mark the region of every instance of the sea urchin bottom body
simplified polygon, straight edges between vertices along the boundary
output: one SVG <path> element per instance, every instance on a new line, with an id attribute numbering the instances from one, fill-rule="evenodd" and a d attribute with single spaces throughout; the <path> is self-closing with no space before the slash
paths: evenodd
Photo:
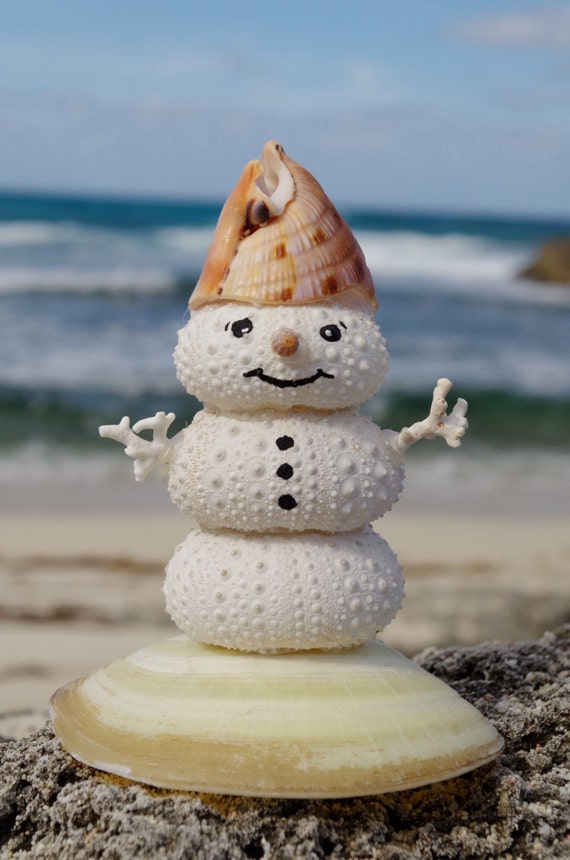
<path id="1" fill-rule="evenodd" d="M 368 526 L 360 530 L 330 534 L 303 532 L 294 535 L 245 533 L 227 530 L 212 532 L 193 529 L 176 551 L 167 568 L 164 587 L 167 609 L 177 626 L 193 638 L 206 643 L 248 651 L 269 652 L 318 648 L 331 649 L 350 647 L 372 638 L 392 620 L 400 607 L 403 595 L 401 568 L 394 553 L 382 538 Z"/>
<path id="2" fill-rule="evenodd" d="M 400 654 L 375 641 L 338 653 L 312 651 L 275 655 L 244 653 L 196 643 L 181 635 L 136 652 L 60 689 L 51 700 L 51 713 L 56 734 L 73 757 L 99 769 L 140 782 L 171 789 L 270 797 L 345 797 L 383 793 L 440 781 L 469 771 L 495 758 L 502 748 L 502 739 L 482 715 L 449 687 Z"/>

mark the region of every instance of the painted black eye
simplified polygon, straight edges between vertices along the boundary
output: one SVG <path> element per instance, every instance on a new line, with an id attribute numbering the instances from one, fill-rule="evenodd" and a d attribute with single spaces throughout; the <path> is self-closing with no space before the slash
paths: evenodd
<path id="1" fill-rule="evenodd" d="M 236 338 L 240 338 L 252 331 L 253 327 L 252 321 L 248 317 L 234 322 L 231 325 L 231 329 L 232 333 Z"/>
<path id="2" fill-rule="evenodd" d="M 341 332 L 339 327 L 335 324 L 329 324 L 324 326 L 320 329 L 320 333 L 321 337 L 327 341 L 332 342 L 339 341 L 341 338 Z"/>

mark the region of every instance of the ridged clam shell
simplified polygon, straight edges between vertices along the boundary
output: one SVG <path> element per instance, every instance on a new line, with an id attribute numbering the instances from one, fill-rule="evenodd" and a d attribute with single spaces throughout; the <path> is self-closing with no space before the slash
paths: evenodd
<path id="1" fill-rule="evenodd" d="M 241 795 L 291 797 L 343 797 L 374 794 L 419 786 L 457 776 L 492 760 L 502 749 L 502 739 L 480 713 L 444 684 L 398 653 L 374 641 L 337 654 L 314 652 L 279 655 L 242 654 L 192 642 L 182 635 L 140 650 L 60 689 L 51 700 L 51 713 L 56 733 L 72 756 L 98 769 L 159 787 Z"/>
<path id="2" fill-rule="evenodd" d="M 270 140 L 263 148 L 261 160 L 249 162 L 222 210 L 201 276 L 190 299 L 190 308 L 195 309 L 206 303 L 218 300 L 228 300 L 266 304 L 301 304 L 323 300 L 348 292 L 355 294 L 373 310 L 377 305 L 374 286 L 361 249 L 349 228 L 312 175 L 286 155 L 278 143 Z"/>

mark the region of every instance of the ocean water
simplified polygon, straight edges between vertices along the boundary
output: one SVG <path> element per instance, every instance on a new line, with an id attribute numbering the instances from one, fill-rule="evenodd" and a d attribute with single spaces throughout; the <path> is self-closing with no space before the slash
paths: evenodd
<path id="1" fill-rule="evenodd" d="M 220 204 L 22 195 L 0 195 L 0 482 L 34 482 L 127 475 L 128 461 L 119 466 L 120 447 L 98 438 L 97 426 L 116 422 L 126 413 L 134 420 L 161 410 L 176 412 L 178 428 L 189 422 L 199 405 L 177 382 L 171 356 L 177 332 L 187 318 L 187 301 L 199 274 L 220 208 Z M 437 377 L 447 376 L 455 383 L 451 393 L 469 400 L 470 429 L 459 454 L 446 451 L 440 440 L 413 453 L 427 486 L 474 487 L 483 504 L 506 486 L 550 488 L 561 499 L 570 494 L 570 288 L 524 281 L 516 276 L 545 238 L 570 231 L 570 223 L 476 217 L 455 217 L 340 209 L 362 245 L 376 284 L 379 302 L 377 317 L 390 349 L 391 369 L 383 390 L 363 407 L 380 425 L 398 428 L 425 416 Z"/>

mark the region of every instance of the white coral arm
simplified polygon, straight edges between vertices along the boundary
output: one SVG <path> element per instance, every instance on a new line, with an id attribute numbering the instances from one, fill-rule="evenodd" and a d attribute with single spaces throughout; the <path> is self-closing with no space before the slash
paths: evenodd
<path id="1" fill-rule="evenodd" d="M 397 439 L 397 445 L 400 450 L 404 450 L 408 447 L 421 439 L 432 439 L 438 436 L 442 437 L 450 447 L 458 447 L 461 443 L 461 439 L 465 433 L 468 426 L 466 415 L 468 403 L 462 398 L 458 398 L 456 404 L 451 413 L 447 415 L 447 405 L 446 396 L 452 386 L 451 381 L 445 378 L 440 378 L 434 390 L 432 403 L 428 417 L 408 427 L 402 429 Z"/>
<path id="2" fill-rule="evenodd" d="M 171 450 L 173 446 L 174 437 L 169 439 L 167 435 L 168 430 L 175 418 L 175 413 L 158 412 L 152 417 L 142 419 L 130 427 L 130 417 L 124 416 L 118 425 L 104 425 L 99 427 L 100 436 L 113 439 L 125 445 L 125 453 L 135 460 L 134 465 L 135 480 L 143 481 L 154 467 L 167 467 Z M 152 440 L 143 439 L 138 434 L 145 430 L 152 430 L 153 434 Z"/>

